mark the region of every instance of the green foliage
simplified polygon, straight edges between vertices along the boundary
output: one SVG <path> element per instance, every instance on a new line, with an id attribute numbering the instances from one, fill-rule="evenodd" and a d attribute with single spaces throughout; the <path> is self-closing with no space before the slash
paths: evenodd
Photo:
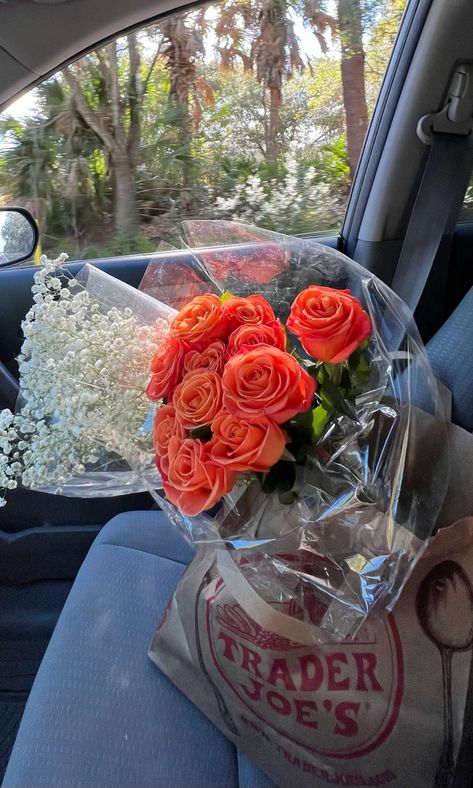
<path id="1" fill-rule="evenodd" d="M 180 237 L 182 219 L 234 216 L 277 230 L 298 233 L 336 230 L 340 224 L 350 185 L 339 52 L 337 48 L 333 3 L 290 0 L 278 6 L 278 23 L 286 51 L 272 51 L 271 24 L 264 0 L 224 3 L 182 13 L 182 26 L 162 22 L 138 33 L 140 94 L 132 100 L 129 38 L 120 39 L 113 51 L 105 48 L 82 59 L 74 69 L 83 96 L 101 129 L 112 129 L 113 119 L 109 65 L 116 56 L 116 76 L 125 133 L 130 133 L 133 111 L 139 115 L 139 141 L 133 186 L 140 222 L 139 231 L 120 237 L 113 229 L 116 189 L 113 156 L 82 113 L 68 81 L 61 72 L 35 89 L 35 111 L 19 120 L 7 116 L 0 120 L 0 189 L 3 201 L 18 202 L 33 211 L 39 221 L 44 252 L 62 248 L 78 258 L 151 252 L 163 241 L 174 242 Z M 365 72 L 368 103 L 372 108 L 405 0 L 362 0 L 367 67 Z M 280 105 L 269 104 L 269 67 L 279 69 Z M 223 211 L 222 205 L 230 205 L 239 193 L 236 208 Z M 174 67 L 180 51 L 179 70 Z"/>
<path id="2" fill-rule="evenodd" d="M 136 254 L 147 254 L 156 251 L 156 244 L 144 235 L 140 233 L 132 235 L 119 235 L 108 238 L 106 242 L 88 246 L 81 250 L 79 257 L 83 259 L 102 257 L 109 257 L 124 256 Z"/>

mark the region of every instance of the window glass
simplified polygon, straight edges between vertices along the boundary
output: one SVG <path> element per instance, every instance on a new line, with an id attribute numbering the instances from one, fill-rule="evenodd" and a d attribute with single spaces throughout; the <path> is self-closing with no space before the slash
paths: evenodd
<path id="1" fill-rule="evenodd" d="M 467 222 L 473 222 L 473 177 L 468 188 L 465 195 L 462 209 L 460 213 L 460 221 Z"/>
<path id="2" fill-rule="evenodd" d="M 16 102 L 0 119 L 0 201 L 30 208 L 40 224 L 43 251 L 51 254 L 65 249 L 74 259 L 147 252 L 178 241 L 181 221 L 187 218 L 233 218 L 288 233 L 334 233 L 340 226 L 353 175 L 406 0 L 227 0 L 177 14 L 123 37 L 77 61 Z"/>

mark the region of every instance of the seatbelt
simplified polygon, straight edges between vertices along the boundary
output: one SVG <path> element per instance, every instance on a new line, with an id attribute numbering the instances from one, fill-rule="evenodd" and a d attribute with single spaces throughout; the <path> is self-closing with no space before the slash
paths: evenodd
<path id="1" fill-rule="evenodd" d="M 431 146 L 421 184 L 416 198 L 391 288 L 415 311 L 425 287 L 443 236 L 452 232 L 468 185 L 473 164 L 473 63 L 458 65 L 452 80 L 446 105 L 438 113 L 421 117 L 416 132 L 423 143 Z"/>

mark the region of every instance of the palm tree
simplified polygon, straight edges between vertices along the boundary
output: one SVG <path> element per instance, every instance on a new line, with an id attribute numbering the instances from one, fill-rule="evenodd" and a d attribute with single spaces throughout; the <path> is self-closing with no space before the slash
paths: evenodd
<path id="1" fill-rule="evenodd" d="M 215 32 L 217 39 L 216 49 L 220 58 L 220 66 L 223 71 L 229 71 L 235 68 L 238 63 L 242 65 L 245 73 L 252 73 L 254 64 L 252 40 L 258 28 L 257 6 L 250 0 L 229 0 L 219 5 L 219 13 L 215 26 Z"/>
<path id="2" fill-rule="evenodd" d="M 360 0 L 338 0 L 338 24 L 341 47 L 341 69 L 347 137 L 348 156 L 351 179 L 353 180 L 366 133 L 368 124 L 368 114 L 365 87 L 365 54 L 363 44 L 362 16 Z"/>
<path id="3" fill-rule="evenodd" d="M 219 17 L 215 30 L 219 44 L 218 49 L 222 66 L 226 68 L 233 68 L 237 62 L 241 62 L 245 71 L 252 71 L 256 66 L 256 78 L 263 88 L 263 103 L 265 118 L 265 153 L 268 160 L 273 161 L 277 158 L 280 148 L 282 92 L 284 80 L 290 78 L 296 71 L 302 72 L 305 66 L 300 50 L 299 41 L 295 32 L 291 11 L 303 16 L 313 29 L 323 51 L 326 51 L 325 35 L 328 28 L 334 29 L 335 21 L 324 9 L 324 0 L 248 0 L 228 0 L 220 8 Z"/>
<path id="4" fill-rule="evenodd" d="M 97 178 L 97 164 L 101 151 L 100 141 L 84 123 L 76 112 L 70 95 L 60 77 L 44 82 L 37 90 L 37 113 L 21 121 L 5 120 L 1 126 L 8 144 L 4 153 L 1 170 L 6 189 L 14 199 L 30 209 L 39 222 L 44 239 L 57 234 L 71 234 L 75 240 L 79 241 L 81 230 L 103 207 L 103 178 Z"/>
<path id="5" fill-rule="evenodd" d="M 263 0 L 258 12 L 259 32 L 253 46 L 253 54 L 256 67 L 256 77 L 263 87 L 263 95 L 265 111 L 266 147 L 267 158 L 272 161 L 277 158 L 279 147 L 280 116 L 281 112 L 283 79 L 290 77 L 296 70 L 302 72 L 304 65 L 300 54 L 299 43 L 294 31 L 293 23 L 289 16 L 289 10 L 287 0 Z M 269 107 L 267 110 L 267 97 L 269 97 Z"/>
<path id="6" fill-rule="evenodd" d="M 156 54 L 151 61 L 147 75 L 143 74 L 141 58 L 136 33 L 130 33 L 125 38 L 125 53 L 119 42 L 115 41 L 65 69 L 62 74 L 71 92 L 74 109 L 83 124 L 89 128 L 100 141 L 107 157 L 113 185 L 113 212 L 115 229 L 119 235 L 130 235 L 138 229 L 138 212 L 136 196 L 136 182 L 142 122 L 143 101 L 160 48 L 159 41 Z"/>
<path id="7" fill-rule="evenodd" d="M 198 78 L 196 65 L 199 57 L 204 55 L 203 35 L 206 26 L 205 19 L 205 8 L 197 12 L 175 14 L 162 21 L 159 26 L 165 43 L 162 53 L 169 73 L 169 106 L 174 116 L 174 124 L 178 130 L 179 157 L 182 163 L 182 189 L 179 201 L 181 210 L 188 212 L 192 201 L 191 190 L 194 179 L 194 164 L 192 154 L 192 139 L 200 118 L 200 105 L 198 101 L 199 92 L 206 92 L 207 86 Z"/>

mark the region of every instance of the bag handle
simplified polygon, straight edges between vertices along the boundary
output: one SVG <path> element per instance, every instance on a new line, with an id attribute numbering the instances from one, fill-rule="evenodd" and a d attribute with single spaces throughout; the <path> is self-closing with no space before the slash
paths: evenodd
<path id="1" fill-rule="evenodd" d="M 263 628 L 302 645 L 311 646 L 327 638 L 327 633 L 319 627 L 298 620 L 275 609 L 261 598 L 245 577 L 234 561 L 226 548 L 217 549 L 216 558 L 217 568 L 219 573 L 232 595 L 245 611 L 251 611 L 251 618 Z"/>

